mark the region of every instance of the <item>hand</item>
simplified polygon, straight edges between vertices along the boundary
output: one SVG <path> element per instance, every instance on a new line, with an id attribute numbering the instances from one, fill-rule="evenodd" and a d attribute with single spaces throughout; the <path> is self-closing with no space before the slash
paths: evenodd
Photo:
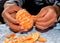
<path id="1" fill-rule="evenodd" d="M 13 16 L 15 16 L 14 12 L 15 13 L 21 9 L 16 5 L 12 5 L 12 6 L 5 8 L 3 12 L 2 13 L 9 21 L 15 24 L 19 23 L 18 22 L 17 20 L 13 18 L 11 14 L 13 14 Z"/>
<path id="2" fill-rule="evenodd" d="M 53 8 L 51 7 L 53 6 L 49 6 L 42 8 L 38 15 L 37 16 L 36 23 L 36 27 L 39 29 L 43 30 L 48 28 L 55 24 L 56 21 L 57 23 L 57 14 Z"/>
<path id="3" fill-rule="evenodd" d="M 16 25 L 20 23 L 15 19 L 16 13 L 16 12 L 20 10 L 22 8 L 20 8 L 16 5 L 12 5 L 12 6 L 5 8 L 3 12 L 2 11 L 2 16 L 4 20 L 6 23 L 7 24 L 8 24 L 11 30 L 15 32 L 22 31 L 20 30 L 24 28 L 23 27 L 18 25 Z"/>

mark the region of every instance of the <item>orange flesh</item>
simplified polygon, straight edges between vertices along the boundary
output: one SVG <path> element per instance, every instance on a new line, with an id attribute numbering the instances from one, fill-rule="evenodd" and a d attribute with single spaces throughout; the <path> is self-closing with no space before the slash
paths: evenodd
<path id="1" fill-rule="evenodd" d="M 21 23 L 18 24 L 24 27 L 24 29 L 28 29 L 32 28 L 33 24 L 33 20 L 31 15 L 25 10 L 21 10 L 19 11 L 18 11 L 16 15 L 16 19 Z"/>

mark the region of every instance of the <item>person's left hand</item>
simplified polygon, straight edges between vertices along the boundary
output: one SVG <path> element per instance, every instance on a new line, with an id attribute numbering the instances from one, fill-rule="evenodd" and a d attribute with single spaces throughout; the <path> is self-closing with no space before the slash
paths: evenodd
<path id="1" fill-rule="evenodd" d="M 35 26 L 39 29 L 43 30 L 48 28 L 54 25 L 55 23 L 56 21 L 57 23 L 57 14 L 52 6 L 49 6 L 42 8 L 40 12 L 38 14 L 36 19 L 36 23 Z"/>

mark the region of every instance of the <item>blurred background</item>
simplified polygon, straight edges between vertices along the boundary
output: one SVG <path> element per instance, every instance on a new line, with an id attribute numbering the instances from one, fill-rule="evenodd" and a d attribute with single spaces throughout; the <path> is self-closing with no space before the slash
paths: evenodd
<path id="1" fill-rule="evenodd" d="M 4 8 L 3 8 L 5 1 L 8 1 L 6 0 L 0 0 L 0 25 L 2 21 L 2 23 L 4 23 L 3 18 L 2 20 L 1 14 Z"/>

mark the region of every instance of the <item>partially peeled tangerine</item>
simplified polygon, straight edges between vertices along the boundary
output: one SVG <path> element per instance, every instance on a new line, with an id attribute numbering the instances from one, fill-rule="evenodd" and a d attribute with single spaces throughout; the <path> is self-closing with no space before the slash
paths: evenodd
<path id="1" fill-rule="evenodd" d="M 19 22 L 19 25 L 24 27 L 23 31 L 27 31 L 31 29 L 33 25 L 33 18 L 31 14 L 29 13 L 24 9 L 20 10 L 16 13 L 16 18 Z"/>

